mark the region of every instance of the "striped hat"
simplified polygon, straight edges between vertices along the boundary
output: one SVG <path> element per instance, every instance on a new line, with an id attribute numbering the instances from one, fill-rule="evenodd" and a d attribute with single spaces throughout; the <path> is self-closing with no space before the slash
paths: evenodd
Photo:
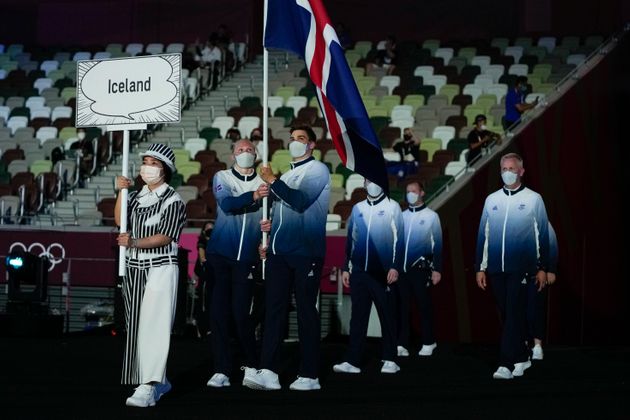
<path id="1" fill-rule="evenodd" d="M 159 160 L 165 164 L 170 168 L 172 172 L 176 172 L 175 161 L 175 155 L 171 148 L 163 144 L 153 143 L 155 144 L 151 144 L 146 152 L 140 154 L 141 158 L 148 156 L 155 158 Z"/>

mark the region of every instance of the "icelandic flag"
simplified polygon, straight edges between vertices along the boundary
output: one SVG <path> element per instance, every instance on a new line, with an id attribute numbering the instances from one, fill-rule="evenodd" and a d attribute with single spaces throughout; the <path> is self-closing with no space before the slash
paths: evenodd
<path id="1" fill-rule="evenodd" d="M 389 194 L 387 172 L 382 150 L 375 134 L 339 41 L 321 0 L 268 0 L 267 17 L 264 38 L 264 48 L 276 48 L 291 51 L 304 58 L 311 79 L 315 86 L 320 106 L 336 149 L 342 161 L 347 168 L 360 174 L 382 187 Z"/>

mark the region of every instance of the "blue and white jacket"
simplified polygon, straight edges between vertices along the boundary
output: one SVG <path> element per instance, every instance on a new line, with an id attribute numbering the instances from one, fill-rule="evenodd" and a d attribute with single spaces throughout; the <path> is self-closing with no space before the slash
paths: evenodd
<path id="1" fill-rule="evenodd" d="M 207 254 L 217 254 L 238 261 L 242 261 L 246 263 L 252 263 L 258 259 L 258 247 L 261 241 L 260 221 L 262 217 L 262 200 L 254 201 L 253 196 L 255 190 L 264 182 L 255 172 L 250 175 L 243 175 L 233 168 L 216 172 L 213 181 L 213 189 L 217 204 L 217 215 L 211 240 L 207 243 Z"/>
<path id="2" fill-rule="evenodd" d="M 402 213 L 404 226 L 404 247 L 403 270 L 405 272 L 417 265 L 418 261 L 423 258 L 433 262 L 433 271 L 442 272 L 442 233 L 440 219 L 436 212 L 430 209 L 424 204 L 417 207 L 410 207 Z"/>
<path id="3" fill-rule="evenodd" d="M 399 204 L 395 201 L 388 198 L 383 194 L 373 201 L 369 198 L 354 205 L 348 222 L 346 248 L 346 264 L 343 271 L 354 272 L 366 272 L 377 273 L 386 272 L 391 268 L 401 271 L 402 266 L 404 246 L 403 237 L 404 231 L 402 214 Z"/>
<path id="4" fill-rule="evenodd" d="M 291 169 L 271 184 L 271 190 L 275 198 L 272 210 L 272 226 L 269 249 L 273 255 L 296 255 L 310 257 L 324 258 L 326 247 L 326 222 L 329 204 L 330 188 L 330 174 L 327 166 L 311 157 L 300 161 L 291 163 Z"/>
<path id="5" fill-rule="evenodd" d="M 476 272 L 485 271 L 492 273 L 502 272 L 513 273 L 517 272 L 535 274 L 537 270 L 548 270 L 549 244 L 548 221 L 544 202 L 539 194 L 521 185 L 517 190 L 510 190 L 503 188 L 489 195 L 485 203 L 479 227 L 475 268 Z"/>

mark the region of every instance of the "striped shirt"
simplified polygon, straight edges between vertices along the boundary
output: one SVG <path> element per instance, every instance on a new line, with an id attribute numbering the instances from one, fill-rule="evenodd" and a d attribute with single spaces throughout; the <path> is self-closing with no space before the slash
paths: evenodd
<path id="1" fill-rule="evenodd" d="M 152 192 L 146 185 L 139 191 L 130 192 L 128 200 L 128 230 L 133 238 L 144 238 L 159 234 L 170 237 L 172 241 L 166 245 L 149 249 L 127 248 L 127 263 L 142 268 L 146 265 L 153 266 L 172 264 L 177 264 L 178 241 L 186 220 L 186 211 L 184 202 L 176 191 L 167 184 L 163 184 Z"/>

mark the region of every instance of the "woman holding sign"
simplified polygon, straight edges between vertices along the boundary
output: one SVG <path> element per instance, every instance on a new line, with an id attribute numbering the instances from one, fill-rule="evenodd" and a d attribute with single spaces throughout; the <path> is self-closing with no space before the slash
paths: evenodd
<path id="1" fill-rule="evenodd" d="M 186 220 L 185 205 L 178 193 L 168 184 L 175 169 L 175 155 L 170 148 L 162 144 L 152 144 L 146 152 L 141 155 L 143 159 L 140 174 L 145 184 L 141 190 L 128 193 L 128 232 L 118 235 L 118 245 L 126 247 L 126 268 L 123 283 L 123 295 L 125 307 L 127 337 L 123 365 L 122 384 L 139 384 L 133 395 L 126 400 L 127 406 L 144 407 L 153 406 L 171 387 L 165 374 L 170 342 L 170 334 L 175 312 L 178 277 L 177 242 Z M 132 180 L 121 176 L 115 181 L 118 189 L 130 188 Z M 121 199 L 119 194 L 116 204 L 115 221 L 119 227 L 121 222 Z"/>

